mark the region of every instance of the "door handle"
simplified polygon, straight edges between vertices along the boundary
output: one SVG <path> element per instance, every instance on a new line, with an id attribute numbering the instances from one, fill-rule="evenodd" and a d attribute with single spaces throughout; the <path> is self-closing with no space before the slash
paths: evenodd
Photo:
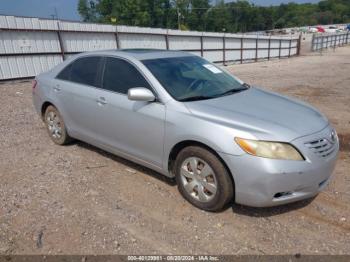
<path id="1" fill-rule="evenodd" d="M 104 97 L 100 97 L 97 99 L 97 103 L 100 105 L 106 105 L 107 103 L 105 98 Z"/>
<path id="2" fill-rule="evenodd" d="M 54 87 L 54 91 L 57 92 L 61 91 L 61 89 L 59 85 L 57 85 Z"/>

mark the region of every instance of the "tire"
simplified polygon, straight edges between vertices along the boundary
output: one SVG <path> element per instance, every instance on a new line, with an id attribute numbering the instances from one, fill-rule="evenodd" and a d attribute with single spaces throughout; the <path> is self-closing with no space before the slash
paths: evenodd
<path id="1" fill-rule="evenodd" d="M 44 115 L 44 120 L 48 133 L 50 137 L 53 142 L 59 145 L 65 145 L 69 143 L 73 140 L 68 134 L 62 117 L 58 110 L 53 106 L 51 105 L 47 107 L 47 108 Z"/>
<path id="2" fill-rule="evenodd" d="M 223 209 L 225 205 L 232 201 L 234 194 L 234 189 L 233 182 L 229 173 L 223 164 L 214 153 L 208 150 L 198 146 L 189 146 L 180 151 L 176 158 L 174 166 L 174 171 L 179 191 L 185 199 L 197 208 L 208 211 L 219 211 Z M 197 167 L 197 170 L 193 171 L 193 167 Z"/>

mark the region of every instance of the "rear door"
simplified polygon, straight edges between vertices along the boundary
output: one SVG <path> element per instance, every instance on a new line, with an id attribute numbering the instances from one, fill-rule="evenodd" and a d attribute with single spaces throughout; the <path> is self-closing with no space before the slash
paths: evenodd
<path id="1" fill-rule="evenodd" d="M 97 105 L 96 100 L 96 88 L 100 86 L 102 58 L 98 56 L 88 56 L 79 58 L 66 67 L 57 77 L 58 80 L 55 89 L 57 93 L 60 93 L 60 101 L 61 107 L 60 109 L 69 131 L 72 136 L 83 139 L 93 139 L 96 135 L 96 129 L 95 122 Z"/>
<path id="2" fill-rule="evenodd" d="M 96 99 L 100 101 L 96 116 L 96 124 L 99 130 L 100 138 L 103 144 L 147 162 L 160 167 L 162 166 L 165 112 L 165 105 L 159 102 L 152 102 L 130 101 L 127 96 L 127 93 L 130 88 L 139 87 L 149 88 L 154 93 L 155 93 L 150 84 L 139 70 L 132 64 L 128 61 L 120 58 L 112 57 L 105 57 L 101 89 L 97 89 L 97 95 Z"/>

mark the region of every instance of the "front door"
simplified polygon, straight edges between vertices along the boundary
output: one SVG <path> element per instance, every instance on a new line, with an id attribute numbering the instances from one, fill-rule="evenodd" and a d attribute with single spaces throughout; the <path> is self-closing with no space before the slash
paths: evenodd
<path id="1" fill-rule="evenodd" d="M 135 87 L 143 87 L 152 89 L 150 85 L 136 67 L 126 60 L 113 57 L 106 57 L 102 81 L 102 85 L 101 89 L 97 89 L 96 98 L 98 102 L 98 107 L 96 117 L 96 125 L 99 129 L 100 136 L 99 138 L 103 144 L 157 166 L 162 167 L 163 148 L 165 113 L 165 105 L 159 102 L 152 102 L 130 101 L 127 96 L 128 89 Z"/>

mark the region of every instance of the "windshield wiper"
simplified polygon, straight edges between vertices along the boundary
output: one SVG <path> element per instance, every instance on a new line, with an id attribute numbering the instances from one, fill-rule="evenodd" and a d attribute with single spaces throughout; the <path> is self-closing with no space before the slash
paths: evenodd
<path id="1" fill-rule="evenodd" d="M 179 101 L 184 102 L 195 101 L 211 99 L 216 98 L 223 96 L 225 96 L 236 93 L 244 91 L 250 88 L 251 87 L 247 84 L 245 83 L 240 86 L 242 87 L 231 89 L 223 93 L 217 95 L 211 96 L 203 96 L 201 95 L 179 99 Z"/>
<path id="2" fill-rule="evenodd" d="M 250 85 L 246 83 L 243 83 L 242 86 L 243 87 L 247 88 L 246 89 L 250 88 Z"/>
<path id="3" fill-rule="evenodd" d="M 233 89 L 231 89 L 223 93 L 217 95 L 214 97 L 218 97 L 230 95 L 232 94 L 241 92 L 246 90 L 250 87 L 248 85 L 244 84 L 243 83 L 242 87 Z"/>
<path id="4" fill-rule="evenodd" d="M 178 101 L 185 102 L 194 101 L 205 100 L 210 99 L 215 97 L 209 96 L 191 96 L 193 97 L 189 97 L 181 99 Z"/>

